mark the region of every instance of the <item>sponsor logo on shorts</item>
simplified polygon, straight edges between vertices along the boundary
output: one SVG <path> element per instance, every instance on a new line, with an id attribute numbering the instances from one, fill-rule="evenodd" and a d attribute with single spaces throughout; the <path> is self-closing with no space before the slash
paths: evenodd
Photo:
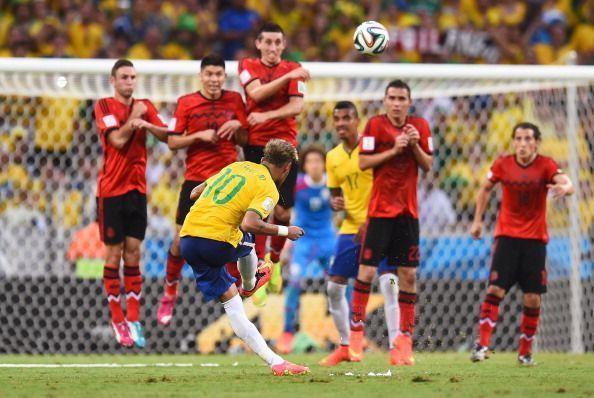
<path id="1" fill-rule="evenodd" d="M 408 261 L 411 262 L 418 262 L 420 259 L 420 255 L 419 246 L 417 245 L 412 245 L 414 246 L 410 246 L 408 256 Z"/>

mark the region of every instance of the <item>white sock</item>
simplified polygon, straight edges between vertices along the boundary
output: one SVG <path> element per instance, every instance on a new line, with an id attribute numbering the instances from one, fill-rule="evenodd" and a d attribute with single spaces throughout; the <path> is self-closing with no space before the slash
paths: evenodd
<path id="1" fill-rule="evenodd" d="M 254 249 L 252 249 L 249 255 L 239 258 L 238 263 L 238 269 L 241 275 L 242 279 L 242 285 L 243 289 L 248 291 L 254 289 L 256 282 L 256 274 L 258 263 L 258 259 Z"/>
<path id="2" fill-rule="evenodd" d="M 388 331 L 389 343 L 389 347 L 393 348 L 394 339 L 398 336 L 400 328 L 399 326 L 400 320 L 400 312 L 398 300 L 398 294 L 399 290 L 398 285 L 398 277 L 392 273 L 381 274 L 379 278 L 379 284 L 380 290 L 384 298 L 384 309 Z"/>
<path id="3" fill-rule="evenodd" d="M 239 295 L 235 295 L 233 298 L 223 303 L 225 311 L 229 318 L 232 328 L 237 336 L 240 338 L 259 356 L 270 366 L 276 365 L 285 362 L 282 358 L 271 350 L 267 345 L 265 341 L 253 323 L 247 317 L 245 313 L 242 301 Z"/>
<path id="4" fill-rule="evenodd" d="M 346 297 L 346 292 L 347 286 L 342 284 L 336 283 L 332 281 L 328 281 L 327 290 L 329 309 L 340 336 L 340 345 L 349 345 L 350 330 L 349 323 L 349 306 Z"/>

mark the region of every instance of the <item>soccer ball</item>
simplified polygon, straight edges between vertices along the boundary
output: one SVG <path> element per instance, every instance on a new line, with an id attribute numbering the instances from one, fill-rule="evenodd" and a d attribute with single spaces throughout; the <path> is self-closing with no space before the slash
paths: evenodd
<path id="1" fill-rule="evenodd" d="M 373 55 L 381 54 L 387 47 L 389 42 L 389 35 L 387 29 L 380 23 L 373 21 L 365 21 L 356 28 L 353 39 L 355 48 L 358 51 L 364 54 Z"/>

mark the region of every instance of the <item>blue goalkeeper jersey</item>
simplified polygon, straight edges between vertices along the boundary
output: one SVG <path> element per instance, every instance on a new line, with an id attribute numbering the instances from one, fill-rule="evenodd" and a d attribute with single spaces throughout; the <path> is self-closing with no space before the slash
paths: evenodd
<path id="1" fill-rule="evenodd" d="M 300 174 L 296 185 L 295 202 L 295 225 L 302 227 L 305 231 L 308 238 L 323 238 L 335 235 L 335 230 L 332 221 L 332 211 L 330 207 L 330 193 L 326 185 L 326 177 L 319 184 L 315 184 L 308 175 Z"/>

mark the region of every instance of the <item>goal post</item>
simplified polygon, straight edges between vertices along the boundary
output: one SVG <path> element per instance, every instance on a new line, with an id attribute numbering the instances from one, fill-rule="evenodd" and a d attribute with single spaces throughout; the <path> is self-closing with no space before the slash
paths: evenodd
<path id="1" fill-rule="evenodd" d="M 499 195 L 492 197 L 485 215 L 486 238 L 474 242 L 467 234 L 474 209 L 474 195 L 493 159 L 511 149 L 511 127 L 524 119 L 540 126 L 543 136 L 540 152 L 557 160 L 575 184 L 575 195 L 549 204 L 548 218 L 551 241 L 548 246 L 549 293 L 544 296 L 538 349 L 579 352 L 592 351 L 594 346 L 594 112 L 594 66 L 544 66 L 396 64 L 376 63 L 302 63 L 310 72 L 304 111 L 298 118 L 300 145 L 319 141 L 329 149 L 338 142 L 332 131 L 332 108 L 338 100 L 351 100 L 357 105 L 361 118 L 360 130 L 368 118 L 380 112 L 386 84 L 397 77 L 412 86 L 413 112 L 430 120 L 435 148 L 433 172 L 419 178 L 421 254 L 418 324 L 415 341 L 420 350 L 456 350 L 468 348 L 473 338 L 480 302 L 483 297 Z M 115 60 L 0 58 L 0 313 L 0 323 L 11 326 L 12 337 L 4 343 L 6 352 L 116 351 L 105 331 L 108 320 L 97 269 L 102 262 L 88 250 L 73 250 L 78 233 L 95 220 L 95 180 L 102 156 L 92 114 L 94 100 L 114 94 L 108 77 Z M 155 313 L 163 281 L 167 249 L 173 233 L 173 220 L 184 167 L 184 151 L 172 152 L 157 142 L 149 141 L 148 177 L 149 225 L 142 259 L 145 278 L 144 308 L 148 338 L 156 342 L 147 349 L 154 352 L 185 351 L 197 344 L 225 350 L 234 344 L 229 340 L 214 343 L 209 329 L 223 313 L 215 306 L 203 304 L 186 268 L 181 299 L 170 331 L 156 330 Z M 133 61 L 139 76 L 135 96 L 152 100 L 166 119 L 172 116 L 178 96 L 198 90 L 200 61 Z M 516 349 L 520 302 L 515 288 L 503 303 L 502 317 L 494 335 L 494 346 L 504 350 Z M 302 306 L 299 327 L 321 346 L 335 339 L 330 322 L 324 311 L 309 311 Z M 387 340 L 381 298 L 376 297 L 368 316 L 368 336 L 375 347 L 386 348 Z M 280 336 L 278 310 L 253 310 L 269 340 Z M 308 278 L 302 301 L 316 307 L 324 300 L 323 278 Z M 226 62 L 227 88 L 242 92 L 237 77 L 237 61 Z M 11 298 L 20 289 L 26 289 L 28 301 Z M 71 323 L 64 323 L 63 311 L 73 315 Z M 68 330 L 73 323 L 82 330 L 77 334 Z"/>

